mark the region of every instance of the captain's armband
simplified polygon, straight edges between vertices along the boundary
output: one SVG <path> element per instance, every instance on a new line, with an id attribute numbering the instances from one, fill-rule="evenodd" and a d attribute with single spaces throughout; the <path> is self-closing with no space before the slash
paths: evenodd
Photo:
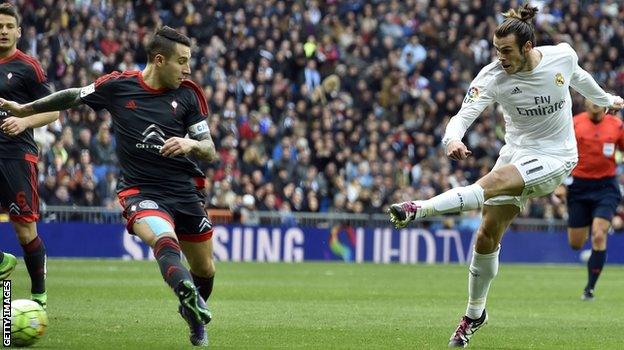
<path id="1" fill-rule="evenodd" d="M 191 138 L 196 139 L 200 138 L 200 136 L 210 132 L 209 127 L 206 121 L 204 120 L 188 127 L 188 133 Z"/>

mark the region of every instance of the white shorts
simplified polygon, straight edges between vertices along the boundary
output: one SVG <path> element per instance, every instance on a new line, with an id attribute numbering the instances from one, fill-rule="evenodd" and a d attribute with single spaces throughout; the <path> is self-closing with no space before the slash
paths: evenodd
<path id="1" fill-rule="evenodd" d="M 501 150 L 500 155 L 493 169 L 494 170 L 508 164 L 512 164 L 518 169 L 525 183 L 524 191 L 518 196 L 499 196 L 488 199 L 484 204 L 489 205 L 501 205 L 512 204 L 517 206 L 523 211 L 528 198 L 540 197 L 552 193 L 569 175 L 577 163 L 577 158 L 565 158 L 543 154 L 539 154 L 532 150 L 525 150 L 510 147 L 506 145 Z"/>

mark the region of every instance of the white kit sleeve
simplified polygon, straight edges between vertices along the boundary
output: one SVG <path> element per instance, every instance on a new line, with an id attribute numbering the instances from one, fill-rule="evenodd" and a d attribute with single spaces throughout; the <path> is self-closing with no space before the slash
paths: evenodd
<path id="1" fill-rule="evenodd" d="M 598 106 L 607 107 L 611 106 L 614 102 L 615 96 L 612 95 L 604 91 L 593 78 L 590 74 L 578 65 L 578 57 L 572 49 L 574 60 L 574 71 L 571 77 L 570 86 L 582 95 L 590 100 Z"/>
<path id="2" fill-rule="evenodd" d="M 452 117 L 447 125 L 445 134 L 441 142 L 446 146 L 450 141 L 461 140 L 467 130 L 474 121 L 483 111 L 487 107 L 495 101 L 496 94 L 495 75 L 492 71 L 494 66 L 491 64 L 482 69 L 475 79 L 472 81 L 461 107 L 458 113 Z"/>

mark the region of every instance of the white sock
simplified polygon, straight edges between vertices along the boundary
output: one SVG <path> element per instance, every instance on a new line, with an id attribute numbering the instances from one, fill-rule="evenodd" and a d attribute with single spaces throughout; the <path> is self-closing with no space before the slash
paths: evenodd
<path id="1" fill-rule="evenodd" d="M 481 208 L 484 201 L 484 191 L 482 187 L 477 184 L 467 186 L 454 188 L 420 203 L 424 208 L 423 214 L 427 216 L 432 216 L 449 213 L 455 213 L 463 211 L 467 211 Z"/>
<path id="2" fill-rule="evenodd" d="M 465 315 L 472 319 L 477 319 L 481 316 L 485 307 L 487 295 L 491 282 L 498 273 L 500 245 L 495 252 L 488 254 L 480 254 L 474 251 L 469 270 L 468 290 L 469 294 L 468 303 Z"/>

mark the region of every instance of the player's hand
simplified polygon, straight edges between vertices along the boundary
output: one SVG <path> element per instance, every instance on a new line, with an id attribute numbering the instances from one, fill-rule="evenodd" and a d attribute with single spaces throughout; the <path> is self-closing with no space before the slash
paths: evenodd
<path id="1" fill-rule="evenodd" d="M 623 98 L 619 96 L 615 96 L 614 103 L 610 106 L 608 108 L 607 113 L 614 112 L 615 112 L 623 108 L 624 108 L 624 100 Z"/>
<path id="2" fill-rule="evenodd" d="M 463 142 L 455 140 L 448 143 L 446 149 L 446 153 L 449 158 L 455 160 L 463 160 L 469 157 L 473 153 L 467 149 Z"/>
<path id="3" fill-rule="evenodd" d="M 196 140 L 185 138 L 176 137 L 172 137 L 165 141 L 163 146 L 160 151 L 160 154 L 167 157 L 173 157 L 181 155 L 185 155 L 191 152 L 195 146 L 197 142 Z"/>
<path id="4" fill-rule="evenodd" d="M 9 101 L 2 98 L 0 98 L 0 108 L 1 108 L 8 112 L 12 115 L 20 118 L 28 116 L 22 105 L 18 103 L 13 101 Z"/>
<path id="5" fill-rule="evenodd" d="M 10 136 L 17 136 L 28 128 L 30 127 L 27 120 L 25 119 L 14 117 L 13 116 L 5 119 L 0 127 L 3 132 Z"/>

